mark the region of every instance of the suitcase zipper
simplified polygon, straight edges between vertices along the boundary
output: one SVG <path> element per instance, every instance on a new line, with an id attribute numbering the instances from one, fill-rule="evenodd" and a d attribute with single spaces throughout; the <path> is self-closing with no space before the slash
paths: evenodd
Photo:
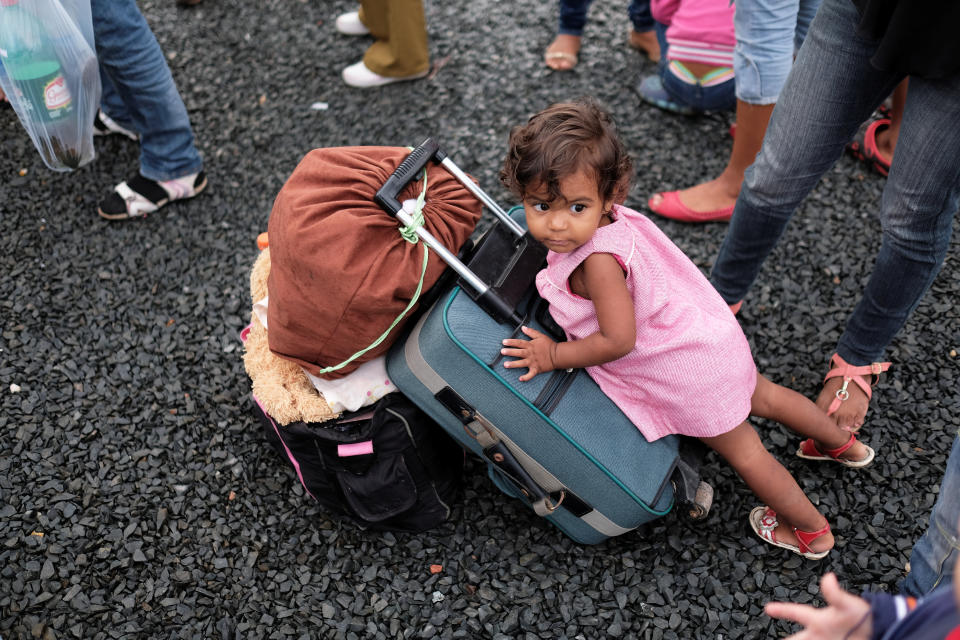
<path id="1" fill-rule="evenodd" d="M 535 406 L 546 415 L 550 415 L 571 385 L 578 372 L 574 369 L 568 369 L 554 372 L 547 384 L 534 402 Z"/>

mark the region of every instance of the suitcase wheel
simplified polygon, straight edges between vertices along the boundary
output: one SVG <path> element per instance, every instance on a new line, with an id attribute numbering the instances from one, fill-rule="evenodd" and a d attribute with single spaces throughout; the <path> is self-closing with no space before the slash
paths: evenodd
<path id="1" fill-rule="evenodd" d="M 687 515 L 691 520 L 696 521 L 702 520 L 706 518 L 712 505 L 714 492 L 712 486 L 704 481 L 699 482 L 693 502 L 689 503 L 688 508 Z"/>

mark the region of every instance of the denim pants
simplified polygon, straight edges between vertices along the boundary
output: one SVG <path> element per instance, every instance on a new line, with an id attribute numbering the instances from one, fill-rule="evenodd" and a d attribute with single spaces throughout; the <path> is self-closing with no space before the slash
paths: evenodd
<path id="1" fill-rule="evenodd" d="M 581 36 L 587 20 L 587 13 L 593 0 L 559 0 L 559 21 L 558 34 Z M 650 0 L 631 0 L 628 10 L 628 14 L 632 23 L 634 30 L 642 33 L 654 29 L 654 21 L 650 9 Z"/>
<path id="2" fill-rule="evenodd" d="M 157 181 L 169 180 L 200 172 L 203 163 L 197 150 L 186 108 L 177 90 L 162 50 L 134 0 L 92 0 L 91 5 L 96 49 L 99 61 L 103 91 L 101 103 L 104 112 L 122 126 L 140 134 L 140 172 L 146 178 Z"/>
<path id="3" fill-rule="evenodd" d="M 931 513 L 927 531 L 913 547 L 910 560 L 911 569 L 901 587 L 902 592 L 918 597 L 928 593 L 940 585 L 949 584 L 953 576 L 960 549 L 960 534 L 957 529 L 960 518 L 960 433 L 957 433 L 951 450 L 937 500 Z"/>
<path id="4" fill-rule="evenodd" d="M 901 81 L 904 75 L 875 69 L 869 61 L 878 43 L 855 35 L 859 16 L 851 0 L 823 0 L 772 114 L 760 153 L 747 172 L 729 227 L 710 278 L 722 297 L 731 304 L 743 299 L 765 260 L 778 241 L 796 208 L 841 154 L 858 127 Z M 837 353 L 851 365 L 864 365 L 878 360 L 928 288 L 943 263 L 950 239 L 952 220 L 960 201 L 960 127 L 945 125 L 956 122 L 960 94 L 960 75 L 936 81 L 911 76 L 905 111 L 896 151 L 879 207 L 883 239 L 871 275 L 838 343 Z"/>
<path id="5" fill-rule="evenodd" d="M 737 0 L 734 19 L 736 43 L 734 54 L 734 65 L 736 84 L 736 97 L 749 104 L 763 105 L 776 103 L 792 65 L 795 53 L 800 49 L 812 20 L 820 4 L 820 0 Z"/>
<path id="6" fill-rule="evenodd" d="M 661 58 L 658 64 L 658 73 L 663 87 L 673 101 L 683 106 L 689 107 L 699 111 L 715 111 L 732 110 L 736 108 L 735 85 L 735 79 L 711 86 L 704 87 L 699 83 L 693 84 L 683 81 L 670 70 L 668 56 L 669 47 L 666 37 L 667 26 L 656 21 L 655 28 L 661 53 Z"/>

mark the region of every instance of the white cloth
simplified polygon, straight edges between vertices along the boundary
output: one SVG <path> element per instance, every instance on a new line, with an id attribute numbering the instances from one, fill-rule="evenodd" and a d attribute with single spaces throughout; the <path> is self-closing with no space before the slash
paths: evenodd
<path id="1" fill-rule="evenodd" d="M 317 377 L 304 370 L 305 374 L 315 388 L 324 398 L 333 412 L 354 411 L 372 404 L 387 394 L 398 390 L 388 378 L 385 364 L 386 356 L 381 356 L 362 364 L 353 372 L 339 379 L 328 380 Z M 253 304 L 253 311 L 267 330 L 267 318 L 268 296 Z"/>

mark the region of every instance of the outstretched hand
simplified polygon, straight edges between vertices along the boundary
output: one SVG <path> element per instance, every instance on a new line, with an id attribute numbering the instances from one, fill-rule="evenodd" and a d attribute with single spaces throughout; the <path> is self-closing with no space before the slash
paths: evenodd
<path id="1" fill-rule="evenodd" d="M 823 574 L 820 582 L 822 594 L 827 603 L 826 607 L 819 609 L 808 605 L 780 602 L 770 602 L 765 607 L 765 611 L 770 617 L 790 620 L 805 626 L 803 630 L 790 636 L 785 640 L 867 640 L 871 637 L 872 623 L 870 606 L 867 601 L 846 591 L 840 586 L 834 573 Z"/>
<path id="2" fill-rule="evenodd" d="M 519 381 L 528 381 L 538 374 L 554 370 L 554 357 L 557 343 L 545 335 L 527 326 L 521 327 L 522 332 L 530 338 L 529 340 L 517 339 L 503 339 L 504 348 L 500 350 L 502 355 L 516 358 L 518 359 L 504 362 L 504 367 L 509 368 L 526 367 L 529 371 L 520 377 Z"/>

